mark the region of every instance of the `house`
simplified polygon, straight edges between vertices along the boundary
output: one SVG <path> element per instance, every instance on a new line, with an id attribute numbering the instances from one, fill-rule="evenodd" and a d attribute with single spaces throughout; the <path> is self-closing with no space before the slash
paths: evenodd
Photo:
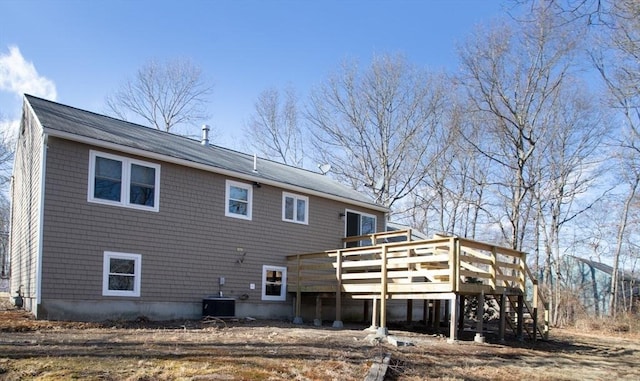
<path id="1" fill-rule="evenodd" d="M 583 307 L 585 312 L 593 316 L 604 316 L 610 314 L 611 285 L 613 268 L 606 264 L 592 260 L 571 255 L 562 258 L 561 269 L 561 275 L 565 278 L 565 283 L 571 291 L 572 297 Z M 619 269 L 619 286 L 620 294 L 618 302 L 620 310 L 637 310 L 640 297 L 640 275 Z"/>
<path id="2" fill-rule="evenodd" d="M 417 230 L 411 228 L 411 226 L 406 225 L 391 221 L 387 221 L 386 227 L 386 231 L 389 232 L 405 231 L 409 231 L 412 233 L 408 240 L 426 240 L 430 238 L 425 234 Z M 395 237 L 387 240 L 389 242 L 394 242 L 403 241 L 399 237 Z"/>
<path id="3" fill-rule="evenodd" d="M 21 296 L 25 308 L 41 319 L 80 320 L 128 319 L 143 316 L 153 319 L 200 318 L 203 311 L 203 300 L 214 298 L 234 300 L 234 315 L 262 318 L 292 318 L 294 293 L 287 291 L 287 255 L 343 247 L 343 237 L 384 231 L 387 210 L 360 193 L 342 185 L 324 175 L 208 144 L 206 128 L 201 142 L 31 96 L 25 94 L 12 180 L 12 198 L 10 242 L 11 268 L 11 297 Z"/>

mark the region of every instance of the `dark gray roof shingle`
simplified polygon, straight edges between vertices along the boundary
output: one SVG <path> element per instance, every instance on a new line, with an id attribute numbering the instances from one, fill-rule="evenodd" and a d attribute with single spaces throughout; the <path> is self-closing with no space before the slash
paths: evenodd
<path id="1" fill-rule="evenodd" d="M 28 95 L 24 96 L 46 132 L 55 136 L 57 132 L 90 139 L 99 142 L 103 142 L 180 160 L 208 167 L 212 171 L 221 170 L 236 173 L 241 177 L 248 177 L 277 183 L 305 189 L 367 205 L 378 210 L 386 210 L 376 204 L 367 196 L 341 184 L 325 175 L 260 158 L 257 164 L 258 172 L 254 171 L 254 156 L 214 145 L 202 145 L 199 141 L 106 116 Z"/>

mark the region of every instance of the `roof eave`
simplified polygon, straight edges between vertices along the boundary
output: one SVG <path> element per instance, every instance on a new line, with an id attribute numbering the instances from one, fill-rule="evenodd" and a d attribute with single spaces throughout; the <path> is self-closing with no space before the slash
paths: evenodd
<path id="1" fill-rule="evenodd" d="M 145 150 L 105 141 L 62 131 L 46 127 L 44 127 L 44 132 L 50 136 L 122 152 L 143 157 L 171 163 L 245 180 L 273 186 L 292 191 L 304 193 L 369 209 L 381 212 L 388 213 L 389 209 L 379 205 L 368 203 L 310 189 L 286 183 L 249 175 L 209 165 Z"/>

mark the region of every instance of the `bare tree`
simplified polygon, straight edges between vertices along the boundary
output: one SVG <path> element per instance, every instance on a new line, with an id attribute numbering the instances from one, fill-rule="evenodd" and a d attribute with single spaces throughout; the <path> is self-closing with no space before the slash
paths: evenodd
<path id="1" fill-rule="evenodd" d="M 425 177 L 412 194 L 409 202 L 401 203 L 406 208 L 399 213 L 413 225 L 419 227 L 427 234 L 438 233 L 452 234 L 475 239 L 478 228 L 486 215 L 484 194 L 487 186 L 487 159 L 475 151 L 462 136 L 471 136 L 473 141 L 481 131 L 472 114 L 466 113 L 467 105 L 460 104 L 454 91 L 450 91 L 450 101 L 442 121 L 443 128 L 438 132 L 437 141 L 447 142 L 448 146 L 427 169 Z"/>
<path id="2" fill-rule="evenodd" d="M 0 130 L 0 190 L 9 184 L 11 175 L 14 153 L 15 136 L 11 136 L 13 132 L 11 130 L 11 123 L 7 118 L 7 117 L 0 113 L 0 126 L 6 126 L 6 128 Z M 0 195 L 4 194 L 6 192 L 0 192 Z"/>
<path id="3" fill-rule="evenodd" d="M 544 249 L 546 254 L 545 279 L 551 278 L 551 265 L 557 278 L 553 285 L 553 301 L 561 300 L 561 286 L 571 287 L 563 282 L 567 280 L 562 277 L 561 265 L 563 252 L 573 246 L 569 237 L 562 238 L 563 228 L 572 221 L 588 211 L 612 189 L 605 187 L 598 187 L 595 181 L 602 179 L 601 164 L 605 157 L 603 143 L 609 128 L 606 117 L 602 114 L 599 105 L 592 102 L 593 97 L 584 85 L 570 86 L 564 85 L 554 114 L 550 114 L 551 133 L 546 144 L 545 155 L 538 157 L 537 165 L 539 172 L 537 185 L 533 190 L 534 198 L 542 213 L 537 216 L 538 229 L 542 233 Z M 552 315 L 552 323 L 558 325 L 560 316 L 560 304 L 556 301 Z"/>
<path id="4" fill-rule="evenodd" d="M 620 214 L 613 261 L 611 284 L 611 297 L 609 307 L 610 314 L 615 318 L 619 307 L 620 295 L 620 286 L 621 281 L 620 272 L 620 261 L 624 241 L 627 228 L 628 228 L 629 216 L 632 208 L 632 204 L 636 197 L 640 183 L 640 173 L 636 171 L 639 168 L 632 168 L 632 172 L 627 173 L 628 179 L 628 190 L 626 198 Z"/>
<path id="5" fill-rule="evenodd" d="M 472 104 L 471 110 L 483 121 L 483 139 L 476 141 L 467 139 L 479 152 L 491 160 L 494 166 L 492 179 L 494 188 L 504 207 L 504 215 L 496 215 L 496 222 L 502 227 L 504 238 L 515 249 L 523 249 L 523 240 L 528 224 L 535 215 L 531 190 L 538 180 L 536 171 L 532 169 L 537 155 L 543 155 L 551 135 L 550 114 L 557 112 L 557 104 L 560 100 L 562 84 L 569 75 L 571 58 L 576 46 L 576 37 L 559 28 L 554 19 L 540 8 L 534 22 L 519 23 L 516 28 L 506 23 L 497 26 L 487 31 L 481 30 L 460 51 L 463 70 L 460 80 L 467 90 Z M 502 222 L 506 218 L 508 225 Z"/>
<path id="6" fill-rule="evenodd" d="M 632 0 L 615 1 L 610 14 L 611 18 L 607 28 L 603 28 L 599 46 L 599 50 L 592 52 L 593 61 L 605 84 L 608 92 L 608 105 L 617 113 L 622 128 L 618 143 L 621 173 L 619 177 L 625 179 L 628 187 L 619 222 L 615 249 L 613 253 L 613 266 L 611 286 L 610 312 L 615 316 L 618 307 L 620 278 L 619 273 L 619 265 L 622 253 L 622 248 L 628 226 L 628 216 L 631 212 L 638 191 L 640 163 L 640 2 Z"/>
<path id="7" fill-rule="evenodd" d="M 511 0 L 517 5 L 522 5 L 530 7 L 533 10 L 540 7 L 544 7 L 550 12 L 554 13 L 568 23 L 576 24 L 577 23 L 582 23 L 587 26 L 592 25 L 599 25 L 607 23 L 609 0 Z"/>
<path id="8" fill-rule="evenodd" d="M 8 235 L 11 209 L 10 208 L 10 202 L 7 197 L 10 192 L 8 188 L 11 181 L 11 175 L 14 153 L 14 142 L 10 135 L 10 130 L 0 131 L 0 279 L 10 277 L 10 266 L 8 244 Z M 0 125 L 9 125 L 9 121 L 6 121 L 6 117 L 0 114 Z"/>
<path id="9" fill-rule="evenodd" d="M 628 243 L 632 241 L 634 234 L 629 216 L 637 211 L 638 174 L 640 150 L 640 2 L 636 0 L 555 0 L 551 1 L 517 0 L 517 3 L 530 5 L 532 10 L 541 5 L 555 13 L 574 29 L 580 33 L 587 31 L 591 33 L 591 57 L 604 82 L 607 92 L 605 98 L 606 104 L 613 112 L 609 119 L 619 127 L 614 130 L 618 138 L 614 142 L 612 153 L 608 156 L 612 158 L 610 175 L 605 179 L 613 187 L 617 187 L 608 207 L 609 220 L 601 223 L 592 229 L 594 233 L 591 238 L 584 237 L 581 239 L 593 244 L 592 250 L 599 255 L 605 250 L 610 252 L 613 258 L 613 268 L 610 286 L 612 293 L 609 305 L 611 313 L 615 314 L 620 302 L 620 274 L 619 264 L 623 262 L 624 256 L 634 251 Z M 599 237 L 602 224 L 614 226 L 609 233 L 609 237 Z M 620 214 L 609 212 L 612 210 L 620 210 Z M 610 242 L 612 245 L 603 245 L 602 242 Z"/>
<path id="10" fill-rule="evenodd" d="M 300 121 L 296 94 L 292 87 L 284 89 L 284 100 L 282 100 L 282 94 L 275 88 L 265 90 L 259 96 L 254 106 L 255 110 L 244 132 L 250 146 L 264 157 L 287 164 L 302 167 L 304 155 L 302 131 L 299 125 Z"/>
<path id="11" fill-rule="evenodd" d="M 443 78 L 411 66 L 403 57 L 386 55 L 374 58 L 370 66 L 363 70 L 359 70 L 357 64 L 344 64 L 339 72 L 329 78 L 311 94 L 307 116 L 309 121 L 313 154 L 318 162 L 332 164 L 332 174 L 355 189 L 371 194 L 377 202 L 389 207 L 413 191 L 424 177 L 429 167 L 447 146 L 447 141 L 436 140 L 445 101 Z"/>
<path id="12" fill-rule="evenodd" d="M 113 95 L 107 97 L 107 106 L 114 115 L 124 120 L 129 120 L 131 116 L 141 118 L 152 127 L 169 132 L 175 130 L 177 126 L 188 126 L 197 124 L 207 118 L 206 107 L 209 96 L 212 92 L 212 85 L 208 84 L 203 77 L 201 69 L 189 60 L 175 60 L 165 63 L 150 61 L 141 67 L 134 78 L 126 81 Z"/>

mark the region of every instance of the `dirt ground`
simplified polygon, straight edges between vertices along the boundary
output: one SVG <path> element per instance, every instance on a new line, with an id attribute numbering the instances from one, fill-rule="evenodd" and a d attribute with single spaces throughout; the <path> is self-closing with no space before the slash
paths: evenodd
<path id="1" fill-rule="evenodd" d="M 409 341 L 413 345 L 399 347 L 373 341 L 364 326 L 348 326 L 341 330 L 307 325 L 296 325 L 281 321 L 195 321 L 151 322 L 147 321 L 90 323 L 35 321 L 22 311 L 5 306 L 0 308 L 0 380 L 202 380 L 364 380 L 374 361 L 389 353 L 392 360 L 385 380 L 615 380 L 640 380 L 640 341 L 638 337 L 590 334 L 568 330 L 553 330 L 549 342 L 516 342 L 479 344 L 463 340 L 450 345 L 442 335 L 397 329 L 389 330 L 393 336 Z"/>

